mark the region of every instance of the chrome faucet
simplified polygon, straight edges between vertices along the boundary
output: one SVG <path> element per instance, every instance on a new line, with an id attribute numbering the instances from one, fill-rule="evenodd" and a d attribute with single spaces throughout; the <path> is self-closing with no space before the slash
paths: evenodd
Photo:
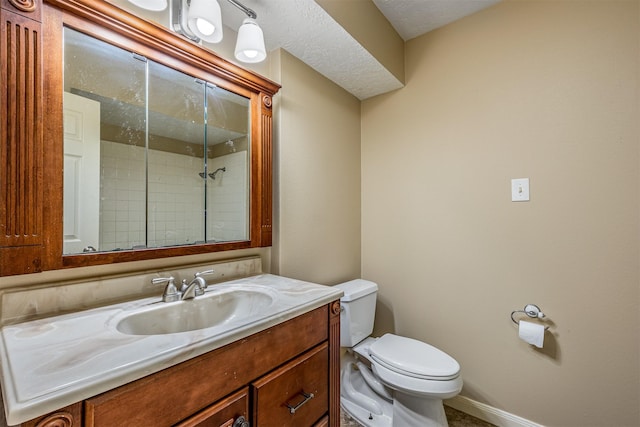
<path id="1" fill-rule="evenodd" d="M 156 284 L 167 283 L 163 293 L 162 300 L 165 302 L 172 302 L 180 300 L 181 294 L 175 285 L 175 278 L 171 276 L 166 278 L 155 278 L 151 280 L 152 284 Z"/>
<path id="2" fill-rule="evenodd" d="M 182 294 L 181 297 L 182 300 L 192 299 L 198 296 L 203 295 L 207 286 L 207 282 L 202 276 L 214 273 L 214 270 L 206 270 L 208 271 L 198 272 L 194 274 L 194 278 L 188 284 L 186 280 L 187 279 L 183 279 L 181 289 Z"/>

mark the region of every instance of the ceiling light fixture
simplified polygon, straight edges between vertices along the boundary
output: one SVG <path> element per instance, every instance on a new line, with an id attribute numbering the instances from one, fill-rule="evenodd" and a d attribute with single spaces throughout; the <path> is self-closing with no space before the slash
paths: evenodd
<path id="1" fill-rule="evenodd" d="M 238 35 L 235 50 L 235 57 L 240 61 L 247 63 L 257 63 L 263 61 L 266 57 L 266 52 L 263 35 L 263 32 L 254 19 L 250 18 L 246 18 L 238 31 Z"/>
<path id="2" fill-rule="evenodd" d="M 175 2 L 183 4 L 183 13 L 185 7 L 189 7 L 186 12 L 187 26 L 188 30 L 199 39 L 212 43 L 217 43 L 221 41 L 223 37 L 222 19 L 220 5 L 216 0 L 191 0 L 187 6 L 187 0 L 178 0 Z"/>
<path id="3" fill-rule="evenodd" d="M 211 43 L 219 43 L 223 37 L 221 9 L 217 0 L 172 0 L 172 26 L 173 30 L 196 42 L 201 40 Z M 263 61 L 266 57 L 266 52 L 263 33 L 256 21 L 257 15 L 253 10 L 245 6 L 236 0 L 226 0 L 247 15 L 238 31 L 238 36 L 234 54 L 237 60 L 247 63 L 257 63 Z M 144 1 L 167 1 L 165 0 L 128 0 L 137 4 Z"/>

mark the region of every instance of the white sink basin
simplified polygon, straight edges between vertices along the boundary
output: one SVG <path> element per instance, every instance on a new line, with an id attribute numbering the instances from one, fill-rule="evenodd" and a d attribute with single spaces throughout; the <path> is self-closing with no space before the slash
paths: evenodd
<path id="1" fill-rule="evenodd" d="M 167 303 L 160 302 L 137 310 L 119 320 L 116 326 L 117 330 L 125 334 L 134 335 L 153 335 L 179 333 L 209 328 L 219 326 L 233 326 L 267 313 L 274 302 L 274 292 L 266 287 L 236 285 L 231 287 L 214 287 L 209 289 L 205 294 L 189 300 Z"/>

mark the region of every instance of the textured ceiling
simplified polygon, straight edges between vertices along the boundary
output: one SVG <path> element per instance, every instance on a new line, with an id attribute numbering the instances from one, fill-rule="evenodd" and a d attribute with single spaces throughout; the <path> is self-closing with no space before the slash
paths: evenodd
<path id="1" fill-rule="evenodd" d="M 267 51 L 283 48 L 302 61 L 361 100 L 400 88 L 403 84 L 381 64 L 322 8 L 313 0 L 243 0 L 242 3 L 256 12 L 258 16 L 257 20 L 264 32 Z M 501 0 L 372 0 L 405 41 L 495 4 Z M 227 1 L 220 0 L 220 4 L 225 25 L 238 29 L 245 15 Z"/>
<path id="2" fill-rule="evenodd" d="M 432 30 L 479 11 L 499 2 L 501 0 L 373 0 L 374 3 L 392 25 L 400 36 L 406 41 L 424 34 Z"/>

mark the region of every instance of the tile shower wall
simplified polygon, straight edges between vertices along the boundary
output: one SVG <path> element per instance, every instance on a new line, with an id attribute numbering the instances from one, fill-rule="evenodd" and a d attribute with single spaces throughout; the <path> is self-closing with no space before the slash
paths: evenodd
<path id="1" fill-rule="evenodd" d="M 148 195 L 148 247 L 157 247 L 204 242 L 204 179 L 197 174 L 204 172 L 203 159 L 195 157 L 155 150 L 149 150 Z"/>
<path id="2" fill-rule="evenodd" d="M 101 150 L 100 250 L 112 250 L 120 248 L 155 247 L 204 242 L 204 179 L 197 175 L 204 170 L 201 158 L 149 149 L 148 204 L 148 213 L 145 188 L 145 149 L 141 147 L 102 140 Z M 209 240 L 243 240 L 247 238 L 247 206 L 246 189 L 247 179 L 246 152 L 239 152 L 209 160 L 211 172 L 220 167 L 226 167 L 226 172 L 218 172 L 215 180 L 208 178 L 209 216 L 208 220 Z"/>
<path id="3" fill-rule="evenodd" d="M 101 153 L 100 226 L 100 245 L 99 250 L 111 250 L 119 248 L 129 248 L 146 245 L 145 229 L 146 217 L 145 155 L 144 148 L 101 140 Z"/>
<path id="4" fill-rule="evenodd" d="M 208 183 L 207 232 L 209 240 L 222 241 L 247 240 L 249 236 L 248 227 L 248 194 L 247 151 L 241 151 L 210 159 L 208 163 L 209 172 L 215 171 L 219 168 L 225 168 L 224 172 L 219 172 L 215 175 L 215 179 L 209 179 Z"/>

